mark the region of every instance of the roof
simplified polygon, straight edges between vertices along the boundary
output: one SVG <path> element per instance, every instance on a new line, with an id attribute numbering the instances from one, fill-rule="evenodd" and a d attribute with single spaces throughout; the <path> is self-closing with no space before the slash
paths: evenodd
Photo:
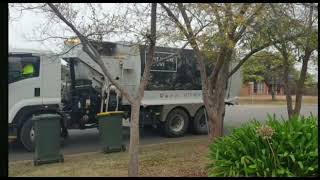
<path id="1" fill-rule="evenodd" d="M 9 48 L 9 53 L 25 53 L 40 54 L 54 54 L 54 52 L 47 50 L 31 49 L 14 48 L 13 48 L 11 48 L 10 50 Z"/>
<path id="2" fill-rule="evenodd" d="M 267 77 L 265 80 L 266 83 L 269 84 L 275 84 L 279 86 L 280 84 L 280 86 L 284 85 L 284 81 L 282 77 L 277 77 L 273 80 L 271 77 Z M 294 77 L 291 75 L 290 74 L 288 78 L 289 82 L 290 83 L 294 83 L 295 81 L 294 82 Z"/>

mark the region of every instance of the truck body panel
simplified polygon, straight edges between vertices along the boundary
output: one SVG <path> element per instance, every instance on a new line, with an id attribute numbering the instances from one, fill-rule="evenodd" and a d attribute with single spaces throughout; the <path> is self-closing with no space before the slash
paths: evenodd
<path id="1" fill-rule="evenodd" d="M 41 56 L 42 59 L 41 68 L 40 73 L 41 71 L 41 83 L 40 94 L 43 99 L 43 104 L 60 104 L 61 102 L 61 62 L 59 57 L 58 59 L 56 55 L 45 55 Z"/>
<path id="2" fill-rule="evenodd" d="M 172 48 L 156 47 L 156 58 L 151 69 L 151 78 L 146 89 L 142 104 L 149 105 L 163 105 L 175 103 L 185 104 L 194 103 L 202 103 L 201 83 L 201 79 L 198 65 L 192 50 L 187 49 L 176 55 L 180 49 Z M 146 62 L 147 50 L 144 46 L 130 46 L 118 44 L 115 44 L 113 48 L 114 50 L 110 56 L 103 56 L 101 57 L 106 66 L 107 69 L 114 79 L 118 78 L 119 83 L 129 90 L 132 96 L 136 94 L 143 71 L 145 62 Z M 76 57 L 80 60 L 85 62 L 98 71 L 103 74 L 101 69 L 87 54 L 82 51 L 81 46 L 78 46 L 62 57 L 65 58 L 69 58 Z M 242 80 L 240 71 L 238 71 L 229 79 L 229 83 L 227 98 L 237 97 L 239 94 Z M 129 105 L 129 103 L 124 96 L 121 103 L 124 105 Z M 161 58 L 166 58 L 166 56 L 173 56 L 164 62 L 161 62 Z M 185 91 L 186 91 L 190 94 L 181 96 L 181 92 Z M 94 77 L 94 75 L 89 76 L 87 72 L 84 77 Z M 169 93 L 169 98 L 165 95 Z M 173 96 L 179 99 L 171 98 Z M 181 100 L 181 102 L 177 102 L 176 100 Z M 231 67 L 234 67 L 234 62 Z M 164 96 L 159 96 L 163 94 L 164 92 Z M 78 71 L 82 73 L 83 71 Z"/>

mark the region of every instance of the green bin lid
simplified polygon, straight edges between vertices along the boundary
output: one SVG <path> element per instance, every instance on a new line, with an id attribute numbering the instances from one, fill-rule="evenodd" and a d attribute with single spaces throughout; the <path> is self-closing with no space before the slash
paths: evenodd
<path id="1" fill-rule="evenodd" d="M 39 114 L 41 115 L 37 115 L 33 116 L 32 120 L 35 121 L 45 119 L 59 119 L 62 117 L 60 115 L 56 114 Z"/>
<path id="2" fill-rule="evenodd" d="M 112 112 L 106 112 L 98 113 L 97 116 L 109 116 L 116 115 L 120 115 L 124 113 L 123 111 L 114 111 Z"/>

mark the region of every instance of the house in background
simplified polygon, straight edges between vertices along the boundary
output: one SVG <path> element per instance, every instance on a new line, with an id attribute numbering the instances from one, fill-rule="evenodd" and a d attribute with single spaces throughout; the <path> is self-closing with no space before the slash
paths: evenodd
<path id="1" fill-rule="evenodd" d="M 272 86 L 274 86 L 274 89 L 275 95 L 281 95 L 279 96 L 285 95 L 284 87 L 284 83 L 282 79 L 278 77 L 274 77 L 274 78 L 269 77 L 262 81 L 255 81 L 251 84 L 248 82 L 244 83 L 241 88 L 240 96 L 262 95 L 272 95 Z M 314 86 L 309 88 L 305 87 L 303 91 L 304 96 L 305 95 L 318 95 L 314 93 L 318 93 L 317 88 L 317 82 L 316 84 L 316 89 Z M 295 95 L 296 87 L 296 83 L 294 79 L 293 75 L 289 75 L 289 84 L 291 91 L 291 95 Z"/>
<path id="2" fill-rule="evenodd" d="M 240 95 L 241 96 L 261 95 L 271 95 L 272 90 L 272 86 L 273 84 L 268 84 L 264 81 L 259 81 L 261 82 L 253 82 L 253 84 L 247 83 L 243 84 L 241 88 Z M 284 91 L 283 83 L 279 82 L 274 84 L 275 96 L 276 95 L 283 95 L 285 94 Z M 253 88 L 253 92 L 252 90 Z"/>
<path id="3" fill-rule="evenodd" d="M 262 82 L 254 82 L 253 85 L 249 84 L 251 83 L 244 83 L 241 88 L 240 95 L 241 96 L 261 95 L 270 95 L 271 97 L 272 85 L 273 84 L 268 85 L 265 81 L 260 81 Z M 307 87 L 304 87 L 303 91 L 303 95 L 308 96 L 317 96 L 318 94 L 318 83 L 313 83 L 315 84 L 311 84 Z M 282 82 L 279 82 L 275 84 L 275 95 L 285 95 L 284 87 Z M 295 95 L 295 88 L 293 88 L 294 86 L 291 89 L 291 95 Z M 252 91 L 252 87 L 253 86 L 253 93 Z"/>

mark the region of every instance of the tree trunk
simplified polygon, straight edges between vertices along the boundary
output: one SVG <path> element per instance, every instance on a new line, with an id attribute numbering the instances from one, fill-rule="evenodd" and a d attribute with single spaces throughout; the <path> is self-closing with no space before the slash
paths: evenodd
<path id="1" fill-rule="evenodd" d="M 272 97 L 272 101 L 275 101 L 276 99 L 274 90 L 273 89 L 271 93 Z"/>
<path id="2" fill-rule="evenodd" d="M 128 176 L 131 177 L 135 177 L 139 176 L 139 171 L 138 173 L 139 165 L 138 159 L 139 143 L 139 119 L 140 107 L 141 101 L 144 96 L 144 89 L 146 88 L 150 74 L 150 69 L 152 64 L 154 60 L 154 55 L 156 40 L 156 15 L 157 3 L 152 3 L 151 8 L 151 34 L 146 37 L 148 37 L 150 41 L 149 48 L 149 53 L 147 58 L 148 60 L 145 65 L 143 74 L 140 83 L 138 90 L 138 94 L 136 98 L 134 98 L 134 103 L 131 104 L 131 114 L 130 137 L 130 142 L 129 153 L 130 157 L 129 159 Z"/>
<path id="3" fill-rule="evenodd" d="M 275 101 L 276 100 L 275 91 L 275 80 L 273 76 L 273 82 L 271 91 L 272 101 Z"/>
<path id="4" fill-rule="evenodd" d="M 289 68 L 288 55 L 286 54 L 285 53 L 283 57 L 284 59 L 284 90 L 286 94 L 287 108 L 288 113 L 288 117 L 290 120 L 293 114 L 292 100 L 291 93 L 291 89 L 289 85 Z"/>
<path id="5" fill-rule="evenodd" d="M 209 122 L 210 120 L 212 125 L 211 130 L 209 137 L 211 141 L 215 138 L 223 136 L 223 113 L 219 112 L 219 111 L 218 103 L 214 103 L 214 106 L 212 108 L 211 114 L 208 114 L 209 118 Z"/>
<path id="6" fill-rule="evenodd" d="M 303 62 L 299 80 L 296 87 L 296 99 L 294 111 L 294 115 L 299 115 L 300 113 L 302 100 L 302 96 L 304 85 L 305 80 L 306 78 L 308 62 L 312 53 L 312 51 L 310 45 L 311 36 L 312 30 L 312 23 L 313 7 L 311 6 L 310 8 L 308 20 L 308 35 L 306 45 L 305 54 L 303 58 Z"/>
<path id="7" fill-rule="evenodd" d="M 293 114 L 292 100 L 290 88 L 288 84 L 285 84 L 284 89 L 286 94 L 287 108 L 288 113 L 288 117 L 290 120 Z"/>
<path id="8" fill-rule="evenodd" d="M 208 101 L 209 101 L 205 107 L 207 111 L 208 116 L 209 134 L 209 142 L 212 143 L 215 139 L 215 138 L 223 136 L 223 112 L 222 114 L 219 110 L 219 108 L 220 110 L 218 101 L 213 102 L 215 101 L 205 100 Z M 214 96 L 210 96 L 210 99 L 212 99 L 216 98 L 215 94 Z"/>
<path id="9" fill-rule="evenodd" d="M 137 177 L 138 175 L 138 161 L 139 141 L 139 122 L 140 104 L 140 100 L 131 105 L 130 132 L 130 138 L 129 155 L 129 159 L 128 176 L 131 177 Z"/>
<path id="10" fill-rule="evenodd" d="M 306 52 L 306 54 L 303 59 L 303 62 L 301 71 L 299 80 L 296 87 L 296 96 L 295 107 L 293 113 L 295 115 L 299 115 L 300 113 L 302 101 L 303 90 L 304 88 L 304 84 L 306 77 L 307 71 L 308 61 L 311 55 L 311 52 Z"/>
<path id="11" fill-rule="evenodd" d="M 209 111 L 208 112 L 208 120 L 210 129 L 209 136 L 210 141 L 214 141 L 215 138 L 223 136 L 223 129 L 225 109 L 225 101 L 226 93 L 227 87 L 226 89 L 228 78 L 230 61 L 229 63 L 228 58 L 226 58 L 226 62 L 224 62 L 224 63 L 221 70 L 219 71 L 217 80 L 215 86 L 214 93 L 210 94 L 208 99 L 204 100 L 207 101 L 211 101 L 206 103 L 205 102 L 206 107 Z"/>

